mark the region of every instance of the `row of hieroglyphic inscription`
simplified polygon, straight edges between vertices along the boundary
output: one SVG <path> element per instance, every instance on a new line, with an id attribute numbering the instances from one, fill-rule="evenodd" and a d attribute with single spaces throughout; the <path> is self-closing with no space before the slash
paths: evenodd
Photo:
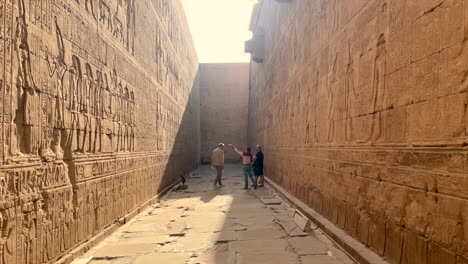
<path id="1" fill-rule="evenodd" d="M 148 167 L 157 164 L 167 163 L 168 159 L 167 155 L 157 155 L 159 156 L 129 157 L 113 159 L 105 159 L 94 161 L 88 161 L 86 160 L 82 162 L 76 160 L 73 165 L 74 166 L 69 169 L 74 171 L 70 172 L 76 176 L 71 178 L 78 182 L 82 182 L 91 179 L 91 178 L 104 177 L 115 174 L 118 172 L 131 171 L 140 168 Z"/>

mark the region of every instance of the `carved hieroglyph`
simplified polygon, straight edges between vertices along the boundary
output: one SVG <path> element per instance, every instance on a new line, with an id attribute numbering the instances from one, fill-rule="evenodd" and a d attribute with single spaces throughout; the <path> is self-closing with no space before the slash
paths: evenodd
<path id="1" fill-rule="evenodd" d="M 262 64 L 251 63 L 251 86 L 249 98 L 249 145 L 264 144 L 265 174 L 341 228 L 392 263 L 468 263 L 468 106 L 468 2 L 463 0 L 406 1 L 402 0 L 339 1 L 322 0 L 316 1 L 298 0 L 280 4 L 273 0 L 261 0 L 251 31 L 261 27 L 265 33 L 265 55 Z"/>
<path id="2" fill-rule="evenodd" d="M 198 161 L 198 124 L 197 59 L 180 1 L 90 0 L 5 0 L 0 3 L 0 139 L 0 264 L 52 263 L 61 256 L 93 236 L 193 168 Z"/>

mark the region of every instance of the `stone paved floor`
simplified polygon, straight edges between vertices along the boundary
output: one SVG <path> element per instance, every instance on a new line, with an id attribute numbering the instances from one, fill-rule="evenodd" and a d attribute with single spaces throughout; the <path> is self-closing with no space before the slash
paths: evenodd
<path id="1" fill-rule="evenodd" d="M 251 264 L 275 264 L 297 263 L 308 264 L 346 264 L 354 262 L 331 242 L 319 229 L 309 233 L 305 233 L 298 229 L 292 220 L 294 210 L 285 202 L 268 186 L 257 190 L 242 190 L 243 182 L 241 167 L 231 165 L 226 168 L 223 178 L 225 186 L 217 189 L 211 185 L 215 172 L 206 165 L 198 169 L 187 182 L 189 188 L 184 191 L 167 193 L 160 203 L 152 206 L 136 217 L 82 257 L 76 260 L 73 264 L 125 264 L 129 263 L 140 264 L 198 264 Z"/>

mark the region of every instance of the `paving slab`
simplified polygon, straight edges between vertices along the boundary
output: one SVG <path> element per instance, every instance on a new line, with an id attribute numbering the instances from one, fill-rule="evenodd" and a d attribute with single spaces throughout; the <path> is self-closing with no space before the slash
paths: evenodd
<path id="1" fill-rule="evenodd" d="M 119 257 L 121 258 L 107 259 L 93 259 L 86 263 L 89 264 L 132 264 L 135 259 L 135 257 Z"/>
<path id="2" fill-rule="evenodd" d="M 275 229 L 257 229 L 255 230 L 237 231 L 237 236 L 238 240 L 260 240 L 279 239 L 285 237 L 286 235 L 283 230 Z"/>
<path id="3" fill-rule="evenodd" d="M 259 199 L 266 205 L 281 205 L 282 203 L 283 202 L 279 199 L 275 198 L 262 198 L 264 199 Z"/>
<path id="4" fill-rule="evenodd" d="M 268 240 L 257 240 L 235 241 L 229 242 L 228 247 L 229 251 L 242 252 L 269 252 L 271 253 L 281 251 L 286 251 L 290 247 L 287 241 L 283 239 L 272 239 Z"/>
<path id="5" fill-rule="evenodd" d="M 291 252 L 284 251 L 282 252 L 242 252 L 237 254 L 236 260 L 236 264 L 254 264 L 252 263 L 259 264 L 300 264 L 298 256 Z"/>
<path id="6" fill-rule="evenodd" d="M 328 254 L 328 248 L 325 243 L 318 239 L 310 236 L 305 236 L 307 237 L 297 237 L 289 238 L 288 240 L 290 244 L 298 255 L 323 255 Z"/>
<path id="7" fill-rule="evenodd" d="M 312 256 L 314 255 L 311 255 L 307 256 L 301 256 L 301 263 L 304 264 L 344 264 L 340 260 L 332 256 L 324 255 Z"/>
<path id="8" fill-rule="evenodd" d="M 311 232 L 303 232 L 293 221 L 294 209 L 286 202 L 269 186 L 255 190 L 241 190 L 243 177 L 234 177 L 242 173 L 241 167 L 226 165 L 224 187 L 216 188 L 211 185 L 215 176 L 205 166 L 197 170 L 198 177 L 187 179 L 188 190 L 179 192 L 170 192 L 159 200 L 158 204 L 150 206 L 144 211 L 73 263 L 74 264 L 142 264 L 148 263 L 175 264 L 240 264 L 260 263 L 271 264 L 305 264 L 309 263 L 332 264 L 353 264 L 354 262 L 318 229 Z"/>
<path id="9" fill-rule="evenodd" d="M 148 236 L 137 236 L 139 237 L 131 236 L 132 237 L 121 236 L 122 239 L 119 240 L 118 243 L 127 244 L 131 243 L 134 244 L 138 243 L 151 244 L 164 244 L 172 242 L 175 238 L 168 235 L 152 235 Z"/>
<path id="10" fill-rule="evenodd" d="M 234 252 L 224 252 L 218 253 L 220 252 L 212 253 L 214 252 L 210 252 L 206 253 L 202 253 L 201 255 L 194 257 L 190 258 L 187 264 L 236 264 L 236 253 Z"/>
<path id="11" fill-rule="evenodd" d="M 129 243 L 127 244 L 114 244 L 106 246 L 99 250 L 94 256 L 94 258 L 106 258 L 119 257 L 132 256 L 149 252 L 155 251 L 158 245 L 152 244 L 133 244 Z"/>
<path id="12" fill-rule="evenodd" d="M 137 257 L 133 263 L 134 264 L 160 264 L 158 263 L 165 264 L 185 264 L 192 255 L 192 253 L 150 253 L 143 256 Z"/>
<path id="13" fill-rule="evenodd" d="M 233 241 L 237 240 L 237 235 L 235 231 L 220 231 L 222 232 L 218 232 L 214 233 L 216 237 L 215 241 L 218 242 L 229 241 Z"/>

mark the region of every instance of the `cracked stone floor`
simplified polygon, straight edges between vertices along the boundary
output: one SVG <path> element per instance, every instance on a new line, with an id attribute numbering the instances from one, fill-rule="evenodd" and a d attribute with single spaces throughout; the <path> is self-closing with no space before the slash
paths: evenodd
<path id="1" fill-rule="evenodd" d="M 243 184 L 242 170 L 240 165 L 227 165 L 223 177 L 224 187 L 216 188 L 211 185 L 216 173 L 208 166 L 202 166 L 187 180 L 188 190 L 176 192 L 171 191 L 161 199 L 160 203 L 151 206 L 81 257 L 72 264 L 159 264 L 248 264 L 252 263 L 279 264 L 293 263 L 312 264 L 346 264 L 354 262 L 318 229 L 310 233 L 301 232 L 292 219 L 295 210 L 288 204 L 269 186 L 255 190 L 242 190 Z"/>

